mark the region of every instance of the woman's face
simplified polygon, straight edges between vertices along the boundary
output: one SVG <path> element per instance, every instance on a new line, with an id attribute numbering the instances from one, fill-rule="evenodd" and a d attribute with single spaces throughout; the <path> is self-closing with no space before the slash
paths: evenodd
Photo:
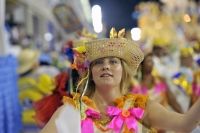
<path id="1" fill-rule="evenodd" d="M 92 77 L 96 87 L 98 88 L 103 87 L 119 87 L 120 85 L 121 80 L 122 76 L 122 70 L 121 60 L 119 58 L 113 57 L 107 57 L 105 58 L 101 58 L 96 60 L 92 62 L 91 66 L 92 70 Z"/>
<path id="2" fill-rule="evenodd" d="M 193 57 L 192 56 L 189 56 L 185 57 L 181 57 L 181 65 L 186 67 L 191 68 L 193 67 Z"/>

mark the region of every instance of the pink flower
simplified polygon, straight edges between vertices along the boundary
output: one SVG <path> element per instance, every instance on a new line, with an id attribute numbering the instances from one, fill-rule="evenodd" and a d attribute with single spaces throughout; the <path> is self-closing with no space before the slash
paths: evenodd
<path id="1" fill-rule="evenodd" d="M 108 125 L 108 129 L 109 128 L 115 131 L 115 133 L 120 133 L 120 132 L 122 129 L 124 123 L 126 125 L 128 129 L 133 129 L 136 133 L 138 129 L 137 120 L 137 119 L 141 119 L 144 113 L 144 110 L 140 108 L 131 108 L 127 110 L 121 110 L 120 108 L 112 106 L 109 106 L 107 110 L 107 114 L 111 117 L 113 117 L 111 121 Z"/>

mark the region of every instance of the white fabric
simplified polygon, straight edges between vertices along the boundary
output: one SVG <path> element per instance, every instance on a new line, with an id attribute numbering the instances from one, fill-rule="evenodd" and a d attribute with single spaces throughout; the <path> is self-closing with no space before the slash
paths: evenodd
<path id="1" fill-rule="evenodd" d="M 180 68 L 180 72 L 184 74 L 186 77 L 188 82 L 191 83 L 192 83 L 193 79 L 193 70 L 190 68 L 185 67 L 181 66 Z"/>
<path id="2" fill-rule="evenodd" d="M 64 106 L 60 112 L 58 117 L 57 117 L 55 121 L 57 132 L 58 133 L 81 133 L 81 119 L 80 114 L 73 106 L 69 105 L 64 105 Z"/>
<path id="3" fill-rule="evenodd" d="M 176 98 L 177 101 L 181 107 L 183 111 L 183 112 L 187 112 L 189 108 L 191 100 L 189 96 L 187 95 L 182 91 L 173 83 L 171 79 L 167 79 L 167 83 L 169 86 L 169 88 Z"/>
<path id="4" fill-rule="evenodd" d="M 165 78 L 171 78 L 173 74 L 177 72 L 178 70 L 179 62 L 174 59 L 175 57 L 174 58 L 170 57 L 159 58 L 155 56 L 153 56 L 154 67 L 155 67 L 159 74 L 161 76 Z"/>
<path id="5" fill-rule="evenodd" d="M 198 126 L 190 133 L 200 133 L 200 126 Z"/>

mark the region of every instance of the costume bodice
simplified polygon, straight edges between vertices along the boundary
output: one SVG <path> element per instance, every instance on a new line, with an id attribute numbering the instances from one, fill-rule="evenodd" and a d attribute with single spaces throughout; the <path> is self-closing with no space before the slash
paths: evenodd
<path id="1" fill-rule="evenodd" d="M 74 106 L 75 108 L 81 112 L 81 132 L 84 133 L 103 133 L 101 132 L 110 133 L 134 133 L 136 132 L 141 133 L 142 130 L 144 130 L 142 124 L 142 120 L 145 110 L 146 105 L 148 98 L 147 96 L 139 94 L 129 94 L 116 99 L 113 103 L 113 106 L 108 106 L 106 112 L 107 113 L 103 113 L 99 112 L 93 100 L 85 96 L 83 97 L 80 103 L 80 96 L 81 95 L 77 94 L 70 97 L 63 97 L 63 100 L 64 104 L 70 104 Z"/>
<path id="2" fill-rule="evenodd" d="M 191 89 L 195 88 L 195 84 L 193 85 L 192 86 L 192 82 L 188 80 L 187 75 L 184 73 L 180 71 L 176 73 L 175 73 L 172 78 L 172 82 L 174 86 L 175 84 L 175 93 L 177 100 L 181 106 L 183 111 L 186 112 L 189 108 L 191 100 L 191 95 L 193 90 Z"/>
<path id="3" fill-rule="evenodd" d="M 173 75 L 172 80 L 172 81 L 174 84 L 175 85 L 176 85 L 178 89 L 186 95 L 189 96 L 192 94 L 192 90 L 194 86 L 192 85 L 192 81 L 189 81 L 187 75 L 185 73 L 181 72 L 177 72 L 177 73 Z"/>

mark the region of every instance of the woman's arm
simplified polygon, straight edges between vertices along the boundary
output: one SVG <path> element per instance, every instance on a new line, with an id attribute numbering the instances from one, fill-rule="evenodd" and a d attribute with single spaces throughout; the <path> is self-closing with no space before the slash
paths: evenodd
<path id="1" fill-rule="evenodd" d="M 167 100 L 169 104 L 175 111 L 179 113 L 183 113 L 183 111 L 181 107 L 177 101 L 174 95 L 170 90 L 168 87 L 166 92 L 167 98 Z"/>
<path id="2" fill-rule="evenodd" d="M 199 115 L 200 109 L 200 97 L 187 113 L 183 114 L 175 113 L 177 112 L 170 111 L 166 109 L 161 105 L 160 104 L 153 101 L 149 101 L 147 104 L 146 111 L 146 113 L 144 117 L 144 124 L 148 125 L 155 128 L 160 129 L 176 131 L 181 132 L 188 132 L 192 131 L 192 129 L 196 127 L 198 122 L 200 121 L 200 113 Z"/>

